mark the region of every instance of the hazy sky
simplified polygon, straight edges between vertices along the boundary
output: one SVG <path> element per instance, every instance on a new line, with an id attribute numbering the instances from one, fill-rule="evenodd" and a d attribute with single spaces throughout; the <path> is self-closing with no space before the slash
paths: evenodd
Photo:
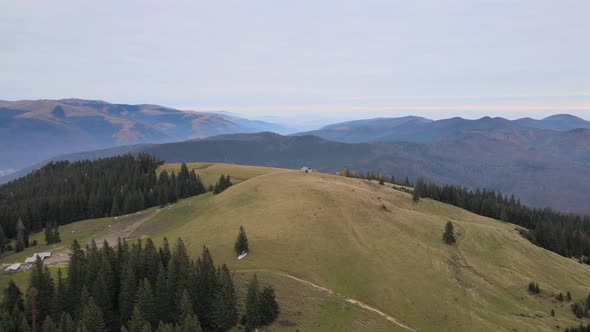
<path id="1" fill-rule="evenodd" d="M 515 1 L 446 0 L 418 1 L 275 1 L 242 0 L 238 1 L 1 1 L 0 9 L 0 100 L 78 97 L 128 103 L 153 103 L 188 109 L 223 110 L 265 119 L 308 121 L 316 119 L 326 121 L 379 116 L 420 115 L 432 118 L 498 116 L 513 118 L 524 116 L 541 117 L 555 113 L 572 113 L 590 120 L 590 1 L 544 0 Z"/>

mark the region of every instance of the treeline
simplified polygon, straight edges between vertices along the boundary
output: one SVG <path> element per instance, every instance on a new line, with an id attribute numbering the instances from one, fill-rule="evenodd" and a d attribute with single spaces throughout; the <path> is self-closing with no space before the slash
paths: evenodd
<path id="1" fill-rule="evenodd" d="M 136 157 L 127 155 L 89 161 L 82 161 L 71 163 L 67 161 L 52 162 L 22 178 L 0 186 L 0 230 L 6 237 L 13 238 L 17 232 L 17 221 L 21 219 L 27 232 L 41 230 L 47 225 L 61 225 L 80 220 L 113 216 L 135 212 L 145 208 L 174 202 L 178 199 L 206 192 L 204 185 L 193 169 L 190 173 L 187 166 L 183 163 L 178 174 L 162 171 L 158 177 L 155 170 L 163 163 L 150 155 L 142 154 Z"/>
<path id="2" fill-rule="evenodd" d="M 380 173 L 376 173 L 370 172 L 364 173 L 357 170 L 353 171 L 347 169 L 343 169 L 338 172 L 339 175 L 347 177 L 354 178 L 370 180 L 378 181 L 383 184 L 385 182 L 398 185 L 403 186 L 411 187 L 413 185 L 408 177 L 401 179 L 394 176 L 388 177 Z"/>
<path id="3" fill-rule="evenodd" d="M 4 293 L 4 301 L 0 309 L 0 330 L 10 332 L 29 331 L 34 323 L 38 330 L 67 332 L 84 331 L 93 332 L 116 331 L 143 332 L 157 331 L 166 332 L 225 331 L 235 326 L 239 319 L 236 291 L 231 274 L 226 266 L 216 267 L 206 246 L 197 261 L 190 260 L 184 243 L 179 239 L 172 249 L 166 238 L 158 249 L 149 238 L 144 244 L 140 240 L 131 244 L 120 240 L 114 248 L 105 241 L 101 249 L 93 242 L 83 250 L 77 242 L 73 242 L 66 277 L 58 270 L 56 281 L 39 258 L 33 267 L 28 294 L 38 294 L 25 296 L 12 281 Z M 269 287 L 260 290 L 256 278 L 250 283 L 243 320 L 247 330 L 272 322 L 278 314 L 278 307 L 273 289 Z M 33 314 L 33 300 L 37 309 Z"/>
<path id="4" fill-rule="evenodd" d="M 456 206 L 477 214 L 515 224 L 527 228 L 520 233 L 534 244 L 566 257 L 575 257 L 586 263 L 590 254 L 590 217 L 556 212 L 548 208 L 544 209 L 532 208 L 526 206 L 513 196 L 509 197 L 493 190 L 469 190 L 463 187 L 450 185 L 441 186 L 421 180 L 417 180 L 414 189 L 414 197 L 425 197 Z"/>

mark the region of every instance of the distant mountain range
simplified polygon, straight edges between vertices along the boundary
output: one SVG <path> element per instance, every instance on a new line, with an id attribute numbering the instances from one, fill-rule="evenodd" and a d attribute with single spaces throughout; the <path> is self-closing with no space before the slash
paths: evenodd
<path id="1" fill-rule="evenodd" d="M 8 169 L 18 169 L 60 154 L 142 143 L 163 143 L 233 133 L 248 133 L 264 131 L 283 132 L 283 127 L 271 123 L 249 120 L 226 114 L 198 112 L 187 112 L 156 105 L 138 105 L 112 104 L 104 101 L 73 99 L 62 100 L 0 101 L 0 144 L 0 171 L 4 172 Z"/>
<path id="2" fill-rule="evenodd" d="M 329 141 L 313 135 L 286 136 L 270 133 L 224 135 L 182 142 L 124 147 L 58 157 L 54 160 L 66 159 L 71 160 L 90 159 L 125 153 L 150 153 L 167 162 L 218 162 L 291 168 L 307 166 L 326 172 L 335 172 L 343 168 L 365 172 L 378 172 L 388 176 L 422 178 L 440 183 L 459 184 L 473 188 L 478 187 L 493 188 L 508 194 L 515 194 L 527 204 L 538 207 L 550 207 L 564 211 L 590 213 L 587 196 L 590 189 L 590 130 L 582 129 L 565 132 L 550 132 L 538 129 L 511 132 L 481 131 L 457 132 L 449 136 L 428 142 L 402 142 L 346 143 Z M 11 179 L 4 176 L 1 180 L 5 181 Z M 533 146 L 526 142 L 537 142 Z"/>
<path id="3" fill-rule="evenodd" d="M 539 207 L 548 206 L 565 211 L 590 213 L 587 196 L 590 191 L 590 122 L 568 115 L 558 115 L 540 120 L 526 119 L 512 120 L 485 117 L 476 121 L 457 118 L 435 121 L 419 117 L 383 118 L 347 122 L 327 126 L 319 130 L 287 136 L 262 131 L 280 131 L 284 128 L 268 123 L 249 120 L 226 114 L 185 112 L 154 105 L 124 105 L 95 101 L 69 99 L 56 101 L 46 100 L 38 101 L 0 102 L 0 140 L 10 143 L 0 145 L 1 162 L 0 169 L 15 168 L 32 165 L 12 174 L 0 174 L 0 184 L 19 177 L 51 160 L 69 160 L 92 159 L 127 153 L 150 153 L 167 162 L 216 162 L 296 168 L 306 165 L 327 172 L 335 172 L 343 168 L 381 173 L 388 176 L 419 178 L 444 183 L 491 188 L 521 197 L 526 204 Z"/>
<path id="4" fill-rule="evenodd" d="M 590 129 L 590 122 L 574 116 L 562 114 L 551 116 L 541 120 L 526 118 L 511 121 L 503 118 L 494 118 L 486 117 L 476 120 L 469 120 L 458 117 L 436 121 L 424 118 L 412 116 L 396 118 L 379 118 L 346 122 L 329 125 L 317 130 L 301 133 L 297 135 L 315 135 L 329 140 L 352 143 L 377 141 L 388 142 L 425 142 L 435 140 L 457 132 L 476 131 L 521 130 L 526 128 L 559 131 L 570 131 L 576 129 Z"/>

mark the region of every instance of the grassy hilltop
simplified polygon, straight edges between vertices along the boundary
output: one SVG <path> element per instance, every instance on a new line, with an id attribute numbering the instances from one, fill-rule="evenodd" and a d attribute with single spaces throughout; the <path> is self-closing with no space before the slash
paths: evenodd
<path id="1" fill-rule="evenodd" d="M 578 324 L 567 303 L 555 300 L 555 293 L 570 291 L 575 299 L 584 299 L 590 290 L 590 266 L 565 258 L 533 245 L 519 235 L 515 225 L 481 217 L 457 208 L 426 199 L 415 204 L 410 195 L 373 182 L 324 174 L 258 167 L 198 163 L 191 165 L 209 186 L 223 173 L 231 175 L 235 185 L 217 196 L 207 194 L 189 198 L 171 206 L 117 219 L 109 218 L 75 223 L 61 227 L 64 241 L 111 238 L 122 232 L 131 239 L 148 235 L 158 242 L 165 236 L 172 240 L 181 236 L 195 258 L 206 244 L 210 249 L 217 264 L 226 263 L 235 274 L 239 285 L 243 285 L 252 273 L 258 273 L 260 279 L 275 286 L 282 311 L 280 319 L 295 322 L 297 326 L 276 323 L 272 330 L 372 330 L 466 331 L 527 330 L 553 331 Z M 231 249 L 240 225 L 244 226 L 250 241 L 250 253 L 246 259 L 237 261 Z M 453 221 L 457 235 L 457 245 L 444 245 L 441 236 L 447 221 Z M 1 263 L 12 262 L 46 247 L 26 249 L 24 254 L 5 257 Z M 527 284 L 534 279 L 543 290 L 537 296 L 527 293 Z M 51 250 L 66 250 L 68 241 Z M 168 171 L 180 165 L 163 165 Z M 366 304 L 365 308 L 351 302 L 355 300 Z M 42 234 L 30 237 L 42 240 Z M 550 316 L 551 309 L 555 309 L 555 317 Z"/>

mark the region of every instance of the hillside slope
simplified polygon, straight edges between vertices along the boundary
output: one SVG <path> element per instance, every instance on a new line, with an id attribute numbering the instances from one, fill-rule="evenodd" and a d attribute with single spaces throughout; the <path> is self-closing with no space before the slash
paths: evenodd
<path id="1" fill-rule="evenodd" d="M 139 227 L 138 232 L 159 229 L 158 223 L 169 223 L 155 238 L 183 236 L 193 255 L 197 255 L 204 244 L 209 246 L 216 259 L 226 263 L 235 271 L 267 271 L 303 279 L 377 308 L 412 328 L 424 331 L 442 331 L 553 330 L 557 324 L 563 327 L 577 324 L 566 303 L 556 301 L 553 295 L 570 290 L 576 300 L 584 298 L 590 290 L 590 267 L 552 253 L 533 245 L 519 235 L 515 226 L 474 215 L 463 210 L 429 200 L 413 203 L 409 195 L 375 183 L 315 173 L 307 174 L 297 171 L 278 171 L 248 180 L 229 189 L 220 195 L 186 200 L 171 209 L 163 211 L 152 220 Z M 251 251 L 247 259 L 237 262 L 232 251 L 233 240 L 240 225 L 244 226 L 250 239 Z M 458 245 L 450 247 L 440 240 L 445 223 L 451 219 L 458 233 Z M 543 290 L 539 296 L 528 295 L 526 287 L 531 280 L 537 281 Z M 557 311 L 556 317 L 548 316 L 552 307 Z"/>
<path id="2" fill-rule="evenodd" d="M 457 208 L 426 199 L 414 204 L 410 195 L 373 182 L 317 173 L 307 174 L 299 171 L 220 164 L 191 164 L 209 183 L 222 174 L 232 174 L 237 184 L 218 195 L 207 194 L 184 200 L 172 206 L 114 219 L 110 218 L 75 223 L 62 227 L 64 241 L 114 238 L 121 234 L 130 238 L 150 236 L 158 242 L 165 236 L 171 239 L 182 237 L 193 257 L 198 257 L 204 245 L 209 246 L 217 264 L 227 263 L 242 287 L 254 272 L 260 279 L 275 286 L 282 310 L 281 320 L 293 322 L 302 330 L 333 331 L 412 331 L 550 331 L 578 324 L 567 303 L 555 300 L 556 293 L 570 291 L 575 300 L 584 299 L 590 290 L 590 267 L 560 256 L 533 245 L 519 235 L 516 226 L 475 215 Z M 245 227 L 250 243 L 250 253 L 246 259 L 237 261 L 233 252 L 233 243 L 240 225 Z M 445 245 L 441 238 L 446 221 L 452 221 L 458 234 L 456 246 Z M 4 258 L 3 263 L 18 261 L 35 250 L 54 250 L 63 259 L 67 243 L 57 248 L 42 247 Z M 542 289 L 540 295 L 529 295 L 526 285 L 534 279 Z M 295 327 L 284 326 L 277 322 L 271 329 L 292 331 Z M 179 165 L 164 165 L 162 169 L 176 169 Z M 42 233 L 31 238 L 41 240 Z M 123 232 L 133 225 L 133 232 Z M 548 315 L 555 308 L 555 318 Z"/>

